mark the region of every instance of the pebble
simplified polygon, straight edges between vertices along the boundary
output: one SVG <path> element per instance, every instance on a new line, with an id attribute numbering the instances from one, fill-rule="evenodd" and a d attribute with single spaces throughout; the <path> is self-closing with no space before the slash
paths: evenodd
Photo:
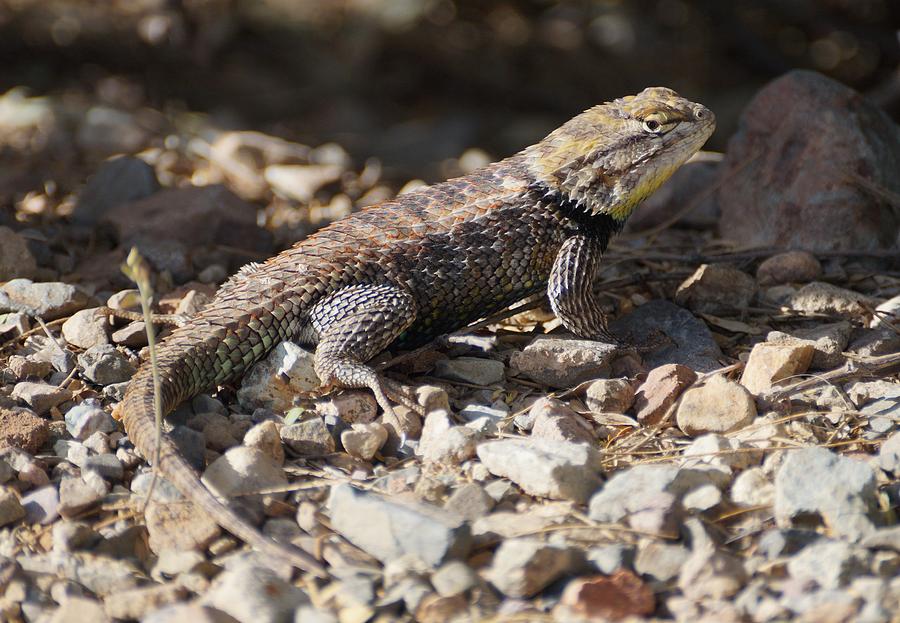
<path id="1" fill-rule="evenodd" d="M 482 486 L 473 482 L 463 484 L 456 488 L 444 504 L 445 509 L 456 514 L 469 521 L 473 521 L 488 514 L 496 504 L 495 499 L 488 494 Z"/>
<path id="2" fill-rule="evenodd" d="M 17 312 L 15 313 L 0 313 L 0 336 L 5 340 L 20 336 L 30 330 L 31 324 L 27 314 Z"/>
<path id="3" fill-rule="evenodd" d="M 26 513 L 25 519 L 27 523 L 32 524 L 50 525 L 59 518 L 59 493 L 56 485 L 46 485 L 33 490 L 23 496 L 21 501 Z"/>
<path id="4" fill-rule="evenodd" d="M 876 301 L 857 292 L 825 282 L 814 281 L 802 287 L 788 298 L 787 303 L 792 309 L 808 312 L 854 317 L 866 314 L 866 305 L 871 309 L 877 305 Z"/>
<path id="5" fill-rule="evenodd" d="M 61 327 L 62 336 L 68 344 L 83 349 L 88 349 L 95 346 L 101 346 L 109 343 L 109 338 L 111 327 L 108 319 L 108 315 L 103 313 L 100 309 L 94 308 L 80 310 L 67 319 Z"/>
<path id="6" fill-rule="evenodd" d="M 221 533 L 219 526 L 205 513 L 199 511 L 195 504 L 180 500 L 173 503 L 152 502 L 147 506 L 145 517 L 150 549 L 158 555 L 167 550 L 178 551 L 195 550 L 204 551 Z"/>
<path id="7" fill-rule="evenodd" d="M 816 280 L 822 273 L 822 266 L 814 255 L 806 251 L 789 251 L 774 255 L 761 262 L 756 273 L 756 279 L 760 286 L 770 286 L 791 283 L 804 283 Z"/>
<path id="8" fill-rule="evenodd" d="M 78 363 L 82 370 L 85 378 L 99 385 L 109 385 L 128 381 L 134 374 L 136 369 L 126 356 L 115 347 L 109 344 L 91 347 L 78 355 Z"/>
<path id="9" fill-rule="evenodd" d="M 316 411 L 324 418 L 338 418 L 346 424 L 367 423 L 373 422 L 378 414 L 378 406 L 372 393 L 368 390 L 345 390 L 329 397 L 328 399 L 316 403 Z"/>
<path id="10" fill-rule="evenodd" d="M 798 374 L 805 373 L 809 368 L 813 355 L 813 347 L 810 343 L 787 342 L 765 342 L 754 345 L 741 377 L 741 383 L 752 394 L 756 395 L 764 393 L 770 390 L 781 381 Z"/>
<path id="11" fill-rule="evenodd" d="M 107 494 L 107 488 L 101 479 L 97 481 L 89 478 L 67 477 L 60 482 L 59 493 L 59 503 L 58 510 L 59 514 L 66 518 L 73 518 L 99 504 Z"/>
<path id="12" fill-rule="evenodd" d="M 589 410 L 594 413 L 615 413 L 624 414 L 629 410 L 634 402 L 635 396 L 634 386 L 628 379 L 622 378 L 614 379 L 599 379 L 590 384 L 586 389 L 585 402 Z"/>
<path id="13" fill-rule="evenodd" d="M 50 436 L 50 427 L 48 421 L 29 409 L 19 407 L 5 408 L 0 406 L 0 447 L 9 446 L 19 448 L 30 454 L 36 454 L 45 444 Z M 3 482 L 9 478 L 0 478 Z M 43 405 L 38 400 L 38 404 Z"/>
<path id="14" fill-rule="evenodd" d="M 132 156 L 122 156 L 104 162 L 90 178 L 79 196 L 72 213 L 73 222 L 83 225 L 95 225 L 108 210 L 121 204 L 147 197 L 161 189 L 153 167 L 143 160 Z"/>
<path id="15" fill-rule="evenodd" d="M 880 446 L 878 457 L 878 464 L 881 469 L 896 476 L 900 475 L 900 432 L 895 432 Z"/>
<path id="16" fill-rule="evenodd" d="M 444 564 L 432 574 L 430 580 L 438 594 L 444 597 L 452 597 L 463 593 L 471 588 L 478 585 L 478 577 L 472 569 L 465 563 L 457 560 L 453 560 Z"/>
<path id="17" fill-rule="evenodd" d="M 686 598 L 697 601 L 708 599 L 719 601 L 732 597 L 746 584 L 748 578 L 747 573 L 740 558 L 730 553 L 717 550 L 712 546 L 697 548 L 684 562 L 679 572 L 678 586 Z"/>
<path id="18" fill-rule="evenodd" d="M 690 550 L 683 545 L 651 541 L 641 544 L 635 557 L 634 569 L 639 575 L 648 577 L 660 583 L 665 584 L 678 577 L 682 567 L 690 556 Z"/>
<path id="19" fill-rule="evenodd" d="M 91 106 L 81 118 L 75 138 L 79 147 L 90 153 L 95 157 L 138 152 L 143 148 L 148 137 L 146 133 L 131 113 L 106 106 Z"/>
<path id="20" fill-rule="evenodd" d="M 451 359 L 440 359 L 435 364 L 435 377 L 481 386 L 488 386 L 502 382 L 505 377 L 505 367 L 501 361 L 491 359 L 472 357 L 459 357 Z"/>
<path id="21" fill-rule="evenodd" d="M 21 312 L 33 316 L 40 316 L 45 322 L 68 316 L 88 306 L 90 298 L 85 292 L 75 286 L 59 282 L 48 282 L 36 283 L 24 278 L 15 278 L 0 286 L 0 312 Z"/>
<path id="22" fill-rule="evenodd" d="M 309 597 L 305 592 L 280 577 L 270 569 L 243 557 L 236 561 L 216 577 L 209 589 L 200 599 L 198 603 L 213 607 L 229 615 L 242 622 L 275 623 L 283 623 L 291 618 L 298 607 L 309 604 Z"/>
<path id="23" fill-rule="evenodd" d="M 11 355 L 7 361 L 7 366 L 17 380 L 34 379 L 42 379 L 51 373 L 53 369 L 52 365 L 48 362 L 18 355 Z"/>
<path id="24" fill-rule="evenodd" d="M 571 500 L 584 504 L 600 484 L 601 454 L 586 445 L 540 439 L 504 439 L 482 443 L 477 448 L 477 456 L 492 474 L 510 479 L 530 495 L 555 499 Z"/>
<path id="25" fill-rule="evenodd" d="M 787 570 L 792 578 L 801 582 L 814 583 L 823 589 L 835 589 L 847 585 L 854 577 L 868 573 L 867 553 L 845 542 L 823 538 L 807 546 L 787 561 Z"/>
<path id="26" fill-rule="evenodd" d="M 302 348 L 291 342 L 282 342 L 264 359 L 253 366 L 243 379 L 237 394 L 238 403 L 249 413 L 258 408 L 265 408 L 281 414 L 291 408 L 295 395 L 311 391 L 318 388 L 320 383 L 313 366 L 313 353 Z"/>
<path id="27" fill-rule="evenodd" d="M 575 571 L 583 565 L 583 560 L 579 551 L 563 546 L 553 545 L 534 539 L 517 538 L 504 540 L 494 554 L 490 567 L 483 575 L 504 595 L 514 598 L 527 598 L 536 594 L 567 573 Z"/>
<path id="28" fill-rule="evenodd" d="M 243 446 L 237 446 L 230 449 L 210 464 L 203 474 L 202 479 L 203 483 L 222 497 L 228 499 L 239 497 L 241 501 L 253 504 L 261 504 L 265 497 L 284 498 L 284 493 L 275 493 L 259 494 L 255 492 L 273 488 L 283 488 L 289 483 L 280 465 L 267 455 L 259 450 Z"/>
<path id="29" fill-rule="evenodd" d="M 66 412 L 65 417 L 66 429 L 73 438 L 82 441 L 97 432 L 109 433 L 117 430 L 117 423 L 110 415 L 92 401 L 85 401 L 73 407 Z"/>
<path id="30" fill-rule="evenodd" d="M 0 490 L 0 527 L 4 527 L 18 521 L 26 516 L 26 512 L 18 496 L 15 491 L 7 487 L 2 487 Z"/>
<path id="31" fill-rule="evenodd" d="M 335 452 L 336 448 L 335 440 L 325 423 L 319 416 L 315 415 L 309 419 L 298 423 L 281 426 L 280 438 L 291 451 L 300 456 L 323 456 Z"/>
<path id="32" fill-rule="evenodd" d="M 0 283 L 18 278 L 24 278 L 29 279 L 35 276 L 37 269 L 37 262 L 27 243 L 25 238 L 8 227 L 0 226 Z"/>
<path id="33" fill-rule="evenodd" d="M 756 281 L 749 275 L 725 264 L 703 264 L 677 288 L 674 299 L 676 303 L 697 313 L 717 314 L 743 310 L 747 308 L 756 293 Z"/>
<path id="34" fill-rule="evenodd" d="M 360 491 L 346 484 L 332 486 L 328 502 L 332 529 L 362 550 L 381 561 L 386 562 L 408 555 L 414 556 L 428 567 L 436 567 L 449 559 L 462 558 L 468 553 L 471 544 L 470 531 L 467 523 L 459 517 L 440 508 L 422 503 L 402 501 L 396 498 L 390 499 L 375 493 Z M 366 517 L 365 521 L 359 521 L 360 517 Z"/>
<path id="35" fill-rule="evenodd" d="M 713 371 L 721 367 L 719 361 L 723 355 L 706 323 L 698 319 L 689 311 L 667 300 L 657 299 L 640 306 L 633 311 L 622 316 L 609 325 L 614 334 L 626 336 L 632 341 L 639 344 L 646 344 L 655 340 L 662 342 L 660 347 L 641 355 L 645 366 L 652 369 L 667 364 L 679 364 L 701 373 Z"/>
<path id="36" fill-rule="evenodd" d="M 370 461 L 386 442 L 388 437 L 388 433 L 385 427 L 377 422 L 353 424 L 351 429 L 345 430 L 341 433 L 341 443 L 343 447 L 351 456 L 366 461 Z"/>
<path id="37" fill-rule="evenodd" d="M 107 615 L 118 620 L 144 620 L 145 616 L 163 607 L 183 601 L 188 596 L 188 589 L 176 581 L 165 584 L 140 587 L 112 594 L 105 599 L 104 606 Z M 190 619 L 193 623 L 197 619 Z"/>
<path id="38" fill-rule="evenodd" d="M 114 483 L 121 482 L 124 476 L 124 467 L 115 454 L 107 453 L 88 456 L 81 467 L 85 471 L 92 471 L 97 473 L 104 479 Z"/>
<path id="39" fill-rule="evenodd" d="M 416 452 L 428 463 L 455 465 L 474 456 L 477 436 L 474 431 L 463 426 L 455 426 L 447 410 L 433 410 L 426 415 L 418 447 Z"/>
<path id="40" fill-rule="evenodd" d="M 689 388 L 682 395 L 676 411 L 676 421 L 679 428 L 688 436 L 695 437 L 708 433 L 725 433 L 748 426 L 757 415 L 755 401 L 746 389 L 737 383 L 729 380 L 721 375 L 714 375 L 701 385 Z"/>
<path id="41" fill-rule="evenodd" d="M 754 467 L 741 472 L 734 480 L 730 490 L 730 500 L 737 505 L 747 507 L 768 507 L 773 505 L 775 497 L 775 487 L 762 468 Z"/>
<path id="42" fill-rule="evenodd" d="M 611 575 L 619 570 L 632 567 L 636 548 L 632 545 L 623 543 L 613 543 L 609 544 L 590 548 L 587 552 L 587 561 L 601 573 L 607 575 Z"/>
<path id="43" fill-rule="evenodd" d="M 638 388 L 635 393 L 634 408 L 638 421 L 647 426 L 658 424 L 684 390 L 696 380 L 697 376 L 695 372 L 688 367 L 678 364 L 667 364 L 653 369 L 648 373 L 647 378 Z"/>
<path id="44" fill-rule="evenodd" d="M 216 608 L 203 606 L 193 602 L 188 604 L 178 604 L 165 607 L 147 614 L 142 620 L 142 623 L 182 623 L 186 621 L 193 623 L 243 623 L 230 615 Z"/>
<path id="45" fill-rule="evenodd" d="M 50 619 L 48 623 L 109 623 L 111 619 L 104 610 L 104 605 L 102 602 L 84 597 L 70 596 L 63 600 Z"/>
<path id="46" fill-rule="evenodd" d="M 678 523 L 682 516 L 682 509 L 678 494 L 681 487 L 675 484 L 679 474 L 678 468 L 667 465 L 638 465 L 615 473 L 590 500 L 588 514 L 592 520 L 605 523 L 615 523 L 625 521 L 632 529 L 656 534 L 676 535 L 678 531 Z"/>
<path id="47" fill-rule="evenodd" d="M 859 330 L 854 333 L 853 338 L 846 351 L 865 357 L 869 357 L 892 354 L 900 351 L 900 333 L 887 326 L 881 326 L 875 329 Z"/>
<path id="48" fill-rule="evenodd" d="M 767 337 L 767 342 L 797 342 L 811 345 L 813 349 L 813 356 L 809 367 L 813 369 L 826 370 L 841 365 L 844 360 L 843 352 L 849 343 L 852 327 L 849 322 L 844 321 L 836 323 L 823 324 L 806 329 L 796 330 L 789 334 L 778 332 L 770 332 Z"/>
<path id="49" fill-rule="evenodd" d="M 45 414 L 52 408 L 72 399 L 72 392 L 64 388 L 40 382 L 26 382 L 17 383 L 14 387 L 10 397 L 26 403 L 39 415 Z"/>
<path id="50" fill-rule="evenodd" d="M 115 344 L 138 349 L 148 345 L 146 330 L 146 324 L 142 321 L 136 321 L 128 324 L 123 327 L 112 332 L 110 339 Z"/>
<path id="51" fill-rule="evenodd" d="M 292 164 L 274 164 L 266 167 L 264 171 L 264 179 L 271 187 L 278 194 L 301 203 L 308 203 L 320 188 L 338 180 L 343 172 L 345 167 L 332 164 L 312 164 L 308 165 Z"/>
<path id="52" fill-rule="evenodd" d="M 53 552 L 66 553 L 71 552 L 88 547 L 100 538 L 100 535 L 96 532 L 86 523 L 78 521 L 65 520 L 54 523 L 52 531 L 53 547 Z"/>
<path id="53" fill-rule="evenodd" d="M 459 418 L 470 424 L 477 422 L 482 422 L 486 420 L 496 428 L 508 416 L 510 411 L 508 406 L 503 401 L 497 401 L 491 405 L 487 405 L 476 403 L 471 403 L 467 404 L 460 409 L 458 414 Z"/>
<path id="54" fill-rule="evenodd" d="M 620 353 L 617 346 L 588 340 L 543 336 L 538 336 L 521 351 L 514 352 L 510 358 L 510 367 L 536 382 L 554 388 L 566 388 L 573 387 L 585 381 L 608 376 L 612 360 Z"/>
<path id="55" fill-rule="evenodd" d="M 869 324 L 869 328 L 873 329 L 886 326 L 888 322 L 892 322 L 895 326 L 900 320 L 900 294 L 881 303 L 875 307 L 875 313 Z M 2 333 L 2 328 L 0 328 L 0 333 Z"/>
<path id="56" fill-rule="evenodd" d="M 531 433 L 532 438 L 568 442 L 589 444 L 594 441 L 595 436 L 592 428 L 588 421 L 574 412 L 564 403 L 558 400 L 550 398 L 540 398 L 532 406 L 530 410 L 534 415 L 534 421 Z"/>
<path id="57" fill-rule="evenodd" d="M 243 445 L 256 449 L 264 453 L 278 465 L 282 465 L 285 459 L 285 455 L 279 432 L 279 427 L 273 420 L 266 420 L 254 426 L 248 430 L 243 439 Z"/>
<path id="58" fill-rule="evenodd" d="M 852 540 L 858 540 L 875 531 L 874 519 L 878 508 L 875 473 L 867 463 L 839 455 L 824 448 L 805 448 L 788 453 L 775 478 L 775 517 L 779 527 L 791 527 L 795 518 L 802 522 L 812 515 L 820 516 L 831 532 Z"/>
<path id="59" fill-rule="evenodd" d="M 618 621 L 650 616 L 656 609 L 656 601 L 652 589 L 635 574 L 624 570 L 612 574 L 577 578 L 568 583 L 563 592 L 558 605 L 553 609 L 554 619 L 558 621 Z"/>

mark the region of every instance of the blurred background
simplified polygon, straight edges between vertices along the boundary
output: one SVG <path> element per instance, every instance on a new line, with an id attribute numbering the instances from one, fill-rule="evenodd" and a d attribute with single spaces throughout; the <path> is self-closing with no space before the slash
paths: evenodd
<path id="1" fill-rule="evenodd" d="M 14 194 L 52 177 L 58 189 L 74 189 L 96 163 L 115 152 L 136 151 L 166 140 L 176 124 L 179 135 L 197 128 L 252 129 L 308 145 L 337 143 L 357 169 L 376 158 L 381 176 L 396 188 L 413 177 L 432 182 L 461 170 L 458 159 L 474 147 L 473 163 L 505 156 L 533 142 L 576 113 L 596 103 L 655 85 L 666 85 L 714 109 L 720 126 L 709 148 L 724 149 L 742 108 L 761 85 L 793 67 L 816 69 L 869 95 L 896 120 L 900 118 L 900 2 L 893 0 L 650 0 L 514 1 L 452 0 L 0 0 L 0 132 L 0 198 L 6 206 L 22 199 Z M 56 123 L 75 127 L 75 139 L 92 147 L 75 151 L 39 132 L 16 138 L 16 123 L 33 122 L 50 105 Z M 107 132 L 98 138 L 83 127 L 91 115 Z M 25 153 L 39 157 L 30 168 L 14 161 Z M 34 102 L 31 108 L 11 103 Z"/>

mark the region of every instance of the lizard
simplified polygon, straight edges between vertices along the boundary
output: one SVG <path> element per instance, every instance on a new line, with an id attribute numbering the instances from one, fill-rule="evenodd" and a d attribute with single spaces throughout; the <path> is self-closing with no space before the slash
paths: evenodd
<path id="1" fill-rule="evenodd" d="M 197 394 L 238 379 L 278 343 L 289 340 L 314 347 L 314 368 L 324 388 L 368 388 L 386 416 L 393 416 L 393 403 L 417 407 L 407 387 L 376 372 L 367 362 L 386 349 L 411 349 L 543 291 L 564 328 L 581 338 L 615 342 L 592 286 L 609 239 L 621 230 L 630 213 L 706 142 L 716 126 L 713 112 L 665 87 L 650 87 L 637 94 L 602 103 L 579 114 L 532 146 L 462 177 L 414 190 L 339 219 L 262 263 L 247 265 L 221 286 L 212 302 L 163 340 L 157 353 L 163 415 Z M 167 435 L 161 436 L 157 470 L 202 511 L 254 549 L 319 577 L 326 571 L 316 559 L 299 549 L 267 538 L 204 485 Z M 119 408 L 129 439 L 147 460 L 156 456 L 157 442 L 151 365 L 145 361 L 131 380 Z"/>

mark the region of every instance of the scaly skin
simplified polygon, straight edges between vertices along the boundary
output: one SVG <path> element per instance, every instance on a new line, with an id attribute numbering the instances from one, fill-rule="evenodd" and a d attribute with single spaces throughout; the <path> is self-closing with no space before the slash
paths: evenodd
<path id="1" fill-rule="evenodd" d="M 293 340 L 315 346 L 315 368 L 326 387 L 369 387 L 386 414 L 391 414 L 391 401 L 410 402 L 396 384 L 378 376 L 365 362 L 388 347 L 410 348 L 498 311 L 546 288 L 552 307 L 566 328 L 580 337 L 609 340 L 605 319 L 591 289 L 603 250 L 634 209 L 705 143 L 716 125 L 711 111 L 664 88 L 652 88 L 587 110 L 528 149 L 466 176 L 417 190 L 352 215 L 325 228 L 262 264 L 247 266 L 223 285 L 212 303 L 163 342 L 158 352 L 164 414 L 195 395 L 238 378 L 280 341 Z M 314 559 L 299 550 L 271 542 L 204 487 L 169 438 L 163 436 L 158 470 L 223 527 L 257 549 L 319 576 L 325 571 Z M 130 439 L 145 457 L 154 457 L 156 442 L 151 370 L 145 362 L 131 382 L 120 410 Z"/>

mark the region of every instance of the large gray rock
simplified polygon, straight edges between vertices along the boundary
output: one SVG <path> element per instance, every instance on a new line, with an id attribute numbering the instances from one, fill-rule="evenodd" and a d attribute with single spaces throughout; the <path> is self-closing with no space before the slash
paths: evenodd
<path id="1" fill-rule="evenodd" d="M 521 351 L 513 353 L 510 359 L 510 366 L 537 382 L 555 388 L 564 388 L 573 387 L 587 380 L 608 376 L 611 362 L 618 354 L 619 348 L 614 345 L 568 337 L 538 336 Z"/>
<path id="2" fill-rule="evenodd" d="M 723 167 L 718 199 L 722 212 L 720 231 L 724 236 L 750 246 L 778 246 L 816 250 L 889 248 L 898 244 L 900 217 L 886 201 L 880 201 L 854 181 L 848 172 L 856 172 L 875 185 L 900 195 L 900 130 L 883 111 L 846 86 L 815 72 L 796 70 L 777 79 L 760 91 L 743 112 L 738 131 L 729 143 Z"/>
<path id="3" fill-rule="evenodd" d="M 0 282 L 18 278 L 29 278 L 33 277 L 37 269 L 36 259 L 27 246 L 27 241 L 20 235 L 8 227 L 0 226 Z"/>
<path id="4" fill-rule="evenodd" d="M 35 283 L 28 279 L 14 279 L 0 286 L 0 312 L 21 312 L 40 317 L 46 321 L 52 320 L 66 316 L 86 307 L 90 300 L 87 294 L 75 286 L 69 284 L 58 282 Z"/>
<path id="5" fill-rule="evenodd" d="M 875 521 L 878 505 L 875 473 L 867 463 L 839 455 L 824 448 L 807 448 L 789 453 L 775 478 L 775 517 L 780 527 L 789 527 L 796 521 L 802 522 L 812 516 L 819 516 L 834 534 L 853 540 L 859 540 L 875 531 Z"/>
<path id="6" fill-rule="evenodd" d="M 448 559 L 464 557 L 469 551 L 471 540 L 469 526 L 463 519 L 440 508 L 420 503 L 392 500 L 378 494 L 356 490 L 350 485 L 343 484 L 332 487 L 328 503 L 332 528 L 353 544 L 382 562 L 388 562 L 406 555 L 413 555 L 430 567 L 436 567 Z"/>
<path id="7" fill-rule="evenodd" d="M 79 196 L 72 214 L 73 222 L 83 225 L 93 225 L 110 209 L 122 204 L 147 197 L 160 189 L 153 167 L 141 159 L 130 156 L 123 156 L 103 163 L 89 180 Z"/>

